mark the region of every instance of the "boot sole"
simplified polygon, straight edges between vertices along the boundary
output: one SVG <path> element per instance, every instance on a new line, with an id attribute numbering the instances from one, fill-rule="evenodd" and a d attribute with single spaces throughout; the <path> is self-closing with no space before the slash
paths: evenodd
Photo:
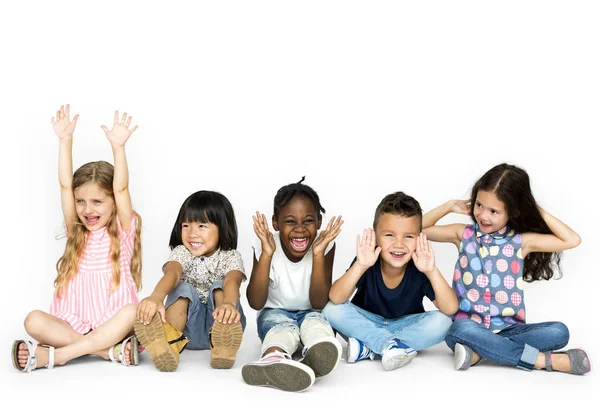
<path id="1" fill-rule="evenodd" d="M 236 356 L 242 341 L 243 335 L 243 330 L 240 323 L 232 324 L 224 324 L 219 322 L 215 322 L 211 330 L 211 353 L 210 364 L 212 368 L 219 369 L 228 369 L 232 368 L 235 362 Z"/>
<path id="2" fill-rule="evenodd" d="M 339 358 L 339 352 L 338 348 L 334 343 L 327 341 L 316 344 L 310 347 L 306 352 L 302 361 L 302 363 L 310 367 L 314 372 L 316 377 L 321 377 L 329 374 L 336 368 Z"/>
<path id="3" fill-rule="evenodd" d="M 248 385 L 257 386 L 267 386 L 277 388 L 284 391 L 293 392 L 300 392 L 306 390 L 315 382 L 308 371 L 294 364 L 284 363 L 279 362 L 271 364 L 247 364 L 242 369 L 242 375 L 243 379 Z"/>
<path id="4" fill-rule="evenodd" d="M 141 343 L 148 352 L 153 363 L 158 370 L 164 372 L 172 372 L 177 369 L 179 361 L 179 357 L 170 346 L 167 341 L 162 321 L 159 314 L 156 313 L 149 324 L 145 325 L 138 320 L 135 321 L 134 326 L 135 333 Z"/>

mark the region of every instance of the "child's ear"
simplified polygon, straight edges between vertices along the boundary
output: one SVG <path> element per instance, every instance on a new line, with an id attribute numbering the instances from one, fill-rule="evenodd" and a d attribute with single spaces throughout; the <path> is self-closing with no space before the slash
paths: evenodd
<path id="1" fill-rule="evenodd" d="M 272 217 L 272 224 L 273 228 L 275 231 L 279 231 L 279 227 L 277 219 L 274 214 Z"/>
<path id="2" fill-rule="evenodd" d="M 322 217 L 320 214 L 318 217 L 318 224 L 317 229 L 318 231 L 321 227 L 322 223 Z"/>

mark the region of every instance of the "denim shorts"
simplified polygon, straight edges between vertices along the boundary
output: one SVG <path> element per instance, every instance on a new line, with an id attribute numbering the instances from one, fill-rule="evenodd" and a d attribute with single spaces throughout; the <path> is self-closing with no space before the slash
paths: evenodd
<path id="1" fill-rule="evenodd" d="M 213 292 L 218 289 L 223 289 L 223 280 L 213 282 L 209 290 L 208 299 L 208 304 L 201 303 L 196 288 L 190 284 L 181 282 L 173 291 L 169 293 L 164 308 L 168 308 L 180 298 L 185 298 L 190 299 L 187 314 L 187 321 L 182 333 L 190 341 L 186 347 L 188 349 L 202 350 L 210 348 L 208 333 L 214 322 L 212 315 L 214 308 L 214 301 Z M 246 318 L 243 312 L 240 302 L 238 301 L 237 308 L 241 315 L 240 322 L 244 330 L 246 326 Z"/>
<path id="2" fill-rule="evenodd" d="M 309 310 L 292 311 L 276 308 L 264 308 L 257 316 L 257 330 L 260 340 L 263 341 L 267 333 L 274 327 L 283 327 L 288 328 L 293 331 L 299 332 L 299 329 L 307 315 L 314 318 L 318 318 L 327 324 L 327 322 L 320 310 L 309 309 Z"/>

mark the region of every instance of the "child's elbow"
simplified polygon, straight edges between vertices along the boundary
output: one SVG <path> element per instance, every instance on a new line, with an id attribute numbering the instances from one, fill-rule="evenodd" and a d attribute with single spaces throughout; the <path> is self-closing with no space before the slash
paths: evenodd
<path id="1" fill-rule="evenodd" d="M 572 244 L 571 248 L 574 248 L 580 245 L 582 240 L 580 236 L 576 233 L 574 233 L 574 236 L 571 243 Z"/>

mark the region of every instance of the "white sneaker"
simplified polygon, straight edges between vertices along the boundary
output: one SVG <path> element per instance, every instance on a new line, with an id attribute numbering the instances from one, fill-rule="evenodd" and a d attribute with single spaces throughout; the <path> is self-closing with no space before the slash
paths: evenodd
<path id="1" fill-rule="evenodd" d="M 368 358 L 372 360 L 374 358 L 374 354 L 370 348 L 369 348 L 361 341 L 351 337 L 348 338 L 347 353 L 347 363 L 354 363 L 361 360 Z"/>
<path id="2" fill-rule="evenodd" d="M 416 356 L 418 352 L 396 339 L 394 339 L 385 349 L 382 355 L 382 364 L 385 370 L 389 371 L 397 369 L 406 365 L 412 361 Z"/>
<path id="3" fill-rule="evenodd" d="M 303 352 L 303 357 L 301 361 L 312 369 L 316 377 L 321 377 L 330 374 L 337 366 L 342 354 L 342 347 L 340 342 L 333 336 L 328 336 L 305 348 Z"/>
<path id="4" fill-rule="evenodd" d="M 242 375 L 243 379 L 247 384 L 255 386 L 268 386 L 291 392 L 300 392 L 305 390 L 312 386 L 315 380 L 315 374 L 311 368 L 303 364 L 291 359 L 289 355 L 279 351 L 275 351 L 264 356 L 259 360 L 245 365 L 242 369 Z"/>

